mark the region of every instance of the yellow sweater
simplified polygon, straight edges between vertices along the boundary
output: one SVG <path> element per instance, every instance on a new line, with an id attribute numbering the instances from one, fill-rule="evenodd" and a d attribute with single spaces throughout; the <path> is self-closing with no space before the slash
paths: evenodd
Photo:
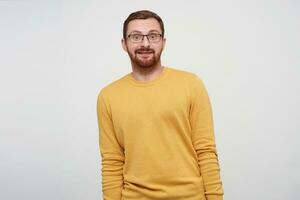
<path id="1" fill-rule="evenodd" d="M 208 95 L 202 82 L 195 74 L 165 67 L 159 77 L 152 81 L 137 81 L 129 74 L 110 84 L 101 90 L 98 98 L 97 109 L 100 134 L 100 150 L 102 158 L 102 187 L 104 200 L 222 200 L 223 192 L 219 171 L 219 167 L 215 144 L 213 129 L 212 113 Z"/>

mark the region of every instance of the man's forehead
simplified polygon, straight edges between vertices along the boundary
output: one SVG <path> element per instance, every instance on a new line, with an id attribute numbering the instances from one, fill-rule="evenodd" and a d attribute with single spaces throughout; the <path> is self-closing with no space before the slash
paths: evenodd
<path id="1" fill-rule="evenodd" d="M 161 30 L 159 22 L 155 19 L 154 18 L 151 18 L 147 19 L 136 19 L 129 22 L 128 27 L 128 32 L 134 32 L 132 31 L 139 32 L 151 32 L 157 31 L 155 32 L 160 32 Z"/>

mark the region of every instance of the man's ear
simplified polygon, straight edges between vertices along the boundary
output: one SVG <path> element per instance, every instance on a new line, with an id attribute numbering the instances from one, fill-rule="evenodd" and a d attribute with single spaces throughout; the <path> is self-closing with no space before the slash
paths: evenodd
<path id="1" fill-rule="evenodd" d="M 164 49 L 165 48 L 166 38 L 163 38 L 163 48 L 161 49 Z"/>
<path id="2" fill-rule="evenodd" d="M 126 41 L 123 37 L 121 40 L 123 50 L 127 52 L 128 52 L 127 48 Z"/>

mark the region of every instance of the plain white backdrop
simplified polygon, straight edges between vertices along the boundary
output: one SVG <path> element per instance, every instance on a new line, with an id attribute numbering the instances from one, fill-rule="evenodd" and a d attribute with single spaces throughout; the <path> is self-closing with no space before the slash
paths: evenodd
<path id="1" fill-rule="evenodd" d="M 235 0 L 213 1 L 196 0 L 190 1 L 118 1 L 82 0 L 72 1 L 46 0 L 42 1 L 0 0 L 0 177 L 0 200 L 96 200 L 101 199 L 101 171 L 98 141 L 98 128 L 96 114 L 96 102 L 98 93 L 102 87 L 131 71 L 130 63 L 127 54 L 121 49 L 122 23 L 131 12 L 141 9 L 149 9 L 158 13 L 164 19 L 167 42 L 162 58 L 163 65 L 197 73 L 206 84 L 213 106 L 216 139 L 226 200 L 299 200 L 300 171 L 299 125 L 300 113 L 300 2 L 295 0 Z"/>

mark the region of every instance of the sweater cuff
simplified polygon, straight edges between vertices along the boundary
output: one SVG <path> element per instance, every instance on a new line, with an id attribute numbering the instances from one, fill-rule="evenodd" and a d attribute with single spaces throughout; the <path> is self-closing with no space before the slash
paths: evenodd
<path id="1" fill-rule="evenodd" d="M 223 195 L 206 195 L 206 200 L 223 200 Z"/>

